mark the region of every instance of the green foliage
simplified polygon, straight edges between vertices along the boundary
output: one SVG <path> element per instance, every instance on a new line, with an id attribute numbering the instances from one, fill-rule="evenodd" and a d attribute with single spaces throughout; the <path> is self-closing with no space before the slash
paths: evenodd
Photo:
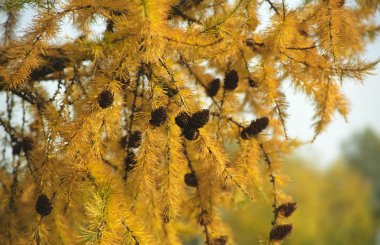
<path id="1" fill-rule="evenodd" d="M 340 163 L 335 164 L 324 172 L 311 167 L 311 164 L 306 164 L 304 160 L 293 159 L 287 164 L 286 171 L 292 177 L 292 181 L 289 187 L 288 192 L 292 194 L 297 202 L 297 211 L 290 219 L 293 223 L 295 227 L 294 234 L 285 241 L 284 244 L 299 245 L 349 244 L 354 245 L 374 244 L 374 224 L 372 213 L 370 198 L 372 194 L 369 183 L 359 174 L 349 169 Z M 228 212 L 228 219 L 231 223 L 234 230 L 236 239 L 238 244 L 257 244 L 257 240 L 264 239 L 269 226 L 268 214 L 270 214 L 271 210 L 264 200 L 260 200 L 258 204 L 253 208 L 249 205 Z"/>
<path id="2" fill-rule="evenodd" d="M 365 130 L 354 135 L 348 140 L 344 143 L 342 149 L 346 160 L 349 166 L 356 171 L 362 174 L 364 178 L 371 182 L 374 191 L 373 196 L 373 200 L 375 208 L 375 215 L 378 221 L 380 218 L 380 151 L 380 136 L 375 133 L 372 129 L 365 129 Z"/>

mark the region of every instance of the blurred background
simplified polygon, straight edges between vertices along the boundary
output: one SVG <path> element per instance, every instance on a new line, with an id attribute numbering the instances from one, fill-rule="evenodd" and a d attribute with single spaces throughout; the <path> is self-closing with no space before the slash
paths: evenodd
<path id="1" fill-rule="evenodd" d="M 292 180 L 286 191 L 297 201 L 297 210 L 289 220 L 296 226 L 292 234 L 283 244 L 313 244 L 317 245 L 328 244 L 380 244 L 380 135 L 370 128 L 365 128 L 347 137 L 342 143 L 338 152 L 339 157 L 322 167 L 322 163 L 319 158 L 311 156 L 293 156 L 285 160 L 283 172 L 290 176 Z M 234 230 L 236 239 L 239 244 L 257 244 L 261 238 L 265 239 L 270 228 L 271 206 L 260 200 L 253 206 L 248 203 L 234 210 L 228 211 L 226 216 Z M 304 155 L 310 150 L 301 150 Z"/>
<path id="2" fill-rule="evenodd" d="M 284 89 L 289 101 L 289 117 L 287 125 L 290 138 L 300 139 L 304 144 L 291 156 L 285 159 L 283 172 L 290 176 L 291 180 L 286 192 L 293 196 L 298 208 L 294 215 L 290 219 L 295 227 L 293 234 L 283 244 L 310 245 L 340 244 L 359 245 L 373 244 L 380 245 L 380 69 L 379 64 L 376 70 L 363 81 L 343 81 L 343 89 L 351 104 L 351 112 L 347 122 L 337 116 L 326 132 L 321 135 L 313 144 L 309 143 L 313 135 L 311 127 L 313 106 L 303 95 L 297 94 L 289 87 Z M 225 217 L 234 229 L 236 242 L 243 245 L 254 244 L 267 238 L 272 215 L 271 204 L 259 199 L 255 206 L 248 202 L 226 211 Z M 55 41 L 62 42 L 73 40 L 79 35 L 68 22 L 63 24 L 61 34 Z M 23 32 L 35 13 L 32 8 L 21 11 L 20 18 L 18 36 L 22 36 Z M 380 58 L 380 41 L 378 37 L 377 40 L 368 46 L 365 58 L 370 61 Z M 260 28 L 264 29 L 268 15 L 268 7 L 264 3 L 260 12 L 260 18 L 263 22 Z M 100 33 L 104 31 L 105 27 L 104 23 L 100 21 L 94 24 L 94 33 Z M 287 1 L 290 7 L 299 5 L 302 1 Z M 5 20 L 5 16 L 0 13 L 0 26 Z M 196 239 L 193 244 L 197 244 L 200 239 Z M 380 16 L 377 19 L 380 24 Z"/>
<path id="3" fill-rule="evenodd" d="M 285 159 L 283 172 L 287 174 L 291 180 L 286 192 L 293 196 L 297 204 L 297 210 L 290 219 L 295 228 L 292 234 L 283 244 L 308 245 L 344 245 L 360 245 L 373 244 L 380 245 L 380 71 L 380 64 L 364 81 L 342 80 L 342 86 L 344 92 L 351 104 L 351 111 L 347 121 L 336 115 L 326 131 L 319 136 L 314 143 L 310 143 L 314 133 L 311 127 L 313 119 L 313 104 L 302 95 L 294 92 L 290 86 L 284 88 L 289 104 L 287 127 L 290 137 L 300 139 L 304 144 L 299 147 L 293 155 Z M 247 202 L 241 207 L 226 212 L 226 218 L 230 223 L 235 233 L 235 239 L 241 245 L 256 244 L 267 238 L 270 227 L 272 209 L 271 204 L 259 199 L 255 206 Z M 364 58 L 369 61 L 378 60 L 380 56 L 380 41 L 378 35 L 374 42 L 369 44 L 365 53 Z M 262 21 L 260 29 L 265 29 L 266 23 L 269 19 L 268 12 L 268 7 L 263 4 L 259 13 Z M 291 7 L 300 5 L 304 1 L 285 1 Z M 377 12 L 376 23 L 380 24 L 380 16 Z M 353 1 L 345 1 L 349 6 Z"/>

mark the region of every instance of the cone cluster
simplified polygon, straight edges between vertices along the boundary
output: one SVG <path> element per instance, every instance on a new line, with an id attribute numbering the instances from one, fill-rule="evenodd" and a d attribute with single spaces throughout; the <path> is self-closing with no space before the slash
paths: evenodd
<path id="1" fill-rule="evenodd" d="M 292 224 L 284 224 L 278 225 L 277 223 L 272 229 L 270 233 L 270 240 L 273 241 L 280 241 L 286 238 L 291 232 L 293 228 Z M 275 216 L 278 217 L 289 217 L 293 214 L 297 207 L 295 202 L 292 203 L 290 202 L 286 203 L 284 203 L 279 206 L 275 209 Z"/>
<path id="2" fill-rule="evenodd" d="M 180 112 L 176 117 L 175 120 L 176 124 L 181 128 L 186 128 L 190 123 L 191 118 L 188 113 L 184 112 Z"/>
<path id="3" fill-rule="evenodd" d="M 178 126 L 182 129 L 182 134 L 186 139 L 191 140 L 196 140 L 199 136 L 199 128 L 201 128 L 206 125 L 209 119 L 209 110 L 205 109 L 204 109 L 197 112 L 195 112 L 191 117 L 188 113 L 184 112 L 181 112 L 176 116 L 175 121 Z"/>

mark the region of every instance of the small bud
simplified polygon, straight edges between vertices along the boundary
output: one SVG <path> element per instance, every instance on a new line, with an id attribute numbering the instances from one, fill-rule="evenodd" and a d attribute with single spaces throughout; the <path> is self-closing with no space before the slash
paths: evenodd
<path id="1" fill-rule="evenodd" d="M 278 225 L 272 228 L 271 232 L 270 233 L 270 240 L 273 241 L 280 241 L 282 240 L 290 234 L 293 228 L 294 227 L 290 224 L 285 224 L 283 225 Z"/>
<path id="2" fill-rule="evenodd" d="M 140 146 L 142 138 L 142 134 L 141 131 L 137 130 L 137 131 L 132 132 L 130 136 L 129 137 L 128 146 L 131 148 L 136 148 Z"/>
<path id="3" fill-rule="evenodd" d="M 181 128 L 185 128 L 188 127 L 190 120 L 190 115 L 189 117 L 188 113 L 185 112 L 181 112 L 175 117 L 175 121 L 177 125 Z"/>
<path id="4" fill-rule="evenodd" d="M 246 38 L 245 44 L 250 47 L 253 47 L 254 45 L 255 44 L 253 39 L 251 38 L 247 39 Z"/>
<path id="5" fill-rule="evenodd" d="M 121 11 L 117 10 L 113 10 L 112 9 L 111 14 L 116 16 L 120 16 L 124 13 Z"/>
<path id="6" fill-rule="evenodd" d="M 40 194 L 42 195 L 39 195 L 37 200 L 35 208 L 36 212 L 42 216 L 46 216 L 50 214 L 52 210 L 52 207 L 50 202 L 48 198 L 45 194 Z"/>
<path id="7" fill-rule="evenodd" d="M 98 102 L 100 107 L 103 109 L 110 107 L 113 103 L 114 101 L 114 97 L 112 93 L 110 91 L 106 90 L 102 92 L 101 92 L 98 98 Z"/>
<path id="8" fill-rule="evenodd" d="M 228 72 L 227 72 L 225 76 L 224 83 L 224 88 L 229 91 L 231 91 L 237 88 L 238 84 L 238 80 L 239 80 L 238 74 L 236 70 L 232 70 Z"/>
<path id="9" fill-rule="evenodd" d="M 191 140 L 189 141 L 193 140 L 196 140 L 199 136 L 200 134 L 198 129 L 190 128 L 185 128 L 182 133 L 186 139 Z"/>
<path id="10" fill-rule="evenodd" d="M 191 187 L 197 187 L 198 185 L 197 176 L 196 178 L 195 174 L 191 173 L 186 173 L 184 177 L 184 181 L 186 184 L 187 185 Z"/>
<path id="11" fill-rule="evenodd" d="M 202 210 L 202 211 L 199 215 L 199 221 L 200 225 L 207 225 L 211 223 L 211 219 L 210 216 L 206 210 Z"/>
<path id="12" fill-rule="evenodd" d="M 298 31 L 299 34 L 305 37 L 309 37 L 309 35 L 307 31 L 301 28 L 299 28 Z"/>
<path id="13" fill-rule="evenodd" d="M 295 202 L 293 203 L 285 203 L 279 206 L 276 210 L 276 214 L 284 217 L 288 217 L 295 211 L 297 207 Z"/>
<path id="14" fill-rule="evenodd" d="M 205 109 L 199 111 L 194 113 L 191 118 L 190 123 L 191 127 L 196 129 L 201 128 L 205 125 L 206 125 L 209 119 L 209 110 Z"/>
<path id="15" fill-rule="evenodd" d="M 162 219 L 164 224 L 168 224 L 170 222 L 170 218 L 167 214 L 163 214 L 165 215 L 162 215 Z"/>
<path id="16" fill-rule="evenodd" d="M 114 22 L 112 20 L 108 19 L 107 21 L 106 32 L 110 32 L 113 33 L 114 31 Z"/>
<path id="17" fill-rule="evenodd" d="M 345 0 L 337 0 L 336 3 L 335 3 L 338 8 L 340 8 L 344 6 L 345 2 Z"/>
<path id="18" fill-rule="evenodd" d="M 159 107 L 151 112 L 151 118 L 149 122 L 151 125 L 156 126 L 160 126 L 165 123 L 167 116 L 167 115 L 166 111 L 164 107 Z"/>
<path id="19" fill-rule="evenodd" d="M 174 97 L 179 92 L 178 89 L 174 88 L 175 89 L 168 87 L 166 88 L 164 88 L 164 90 L 166 94 L 169 98 Z"/>
<path id="20" fill-rule="evenodd" d="M 130 151 L 124 161 L 125 166 L 125 170 L 128 172 L 132 170 L 137 162 L 136 159 L 135 153 L 132 151 Z"/>
<path id="21" fill-rule="evenodd" d="M 256 81 L 254 79 L 250 78 L 248 78 L 249 86 L 253 88 L 256 88 L 258 86 Z"/>
<path id="22" fill-rule="evenodd" d="M 217 78 L 215 79 L 209 84 L 207 89 L 206 92 L 208 96 L 213 97 L 218 93 L 220 86 L 220 79 Z"/>

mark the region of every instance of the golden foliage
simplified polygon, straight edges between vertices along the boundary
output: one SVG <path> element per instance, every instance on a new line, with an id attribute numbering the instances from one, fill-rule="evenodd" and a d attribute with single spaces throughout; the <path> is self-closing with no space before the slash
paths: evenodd
<path id="1" fill-rule="evenodd" d="M 289 180 L 281 171 L 282 157 L 299 144 L 286 130 L 288 104 L 284 86 L 287 81 L 315 103 L 315 138 L 327 128 L 336 112 L 347 118 L 348 104 L 339 82 L 345 78 L 362 80 L 377 63 L 359 60 L 369 38 L 374 37 L 378 28 L 372 22 L 378 1 L 361 1 L 354 7 L 349 7 L 339 0 L 311 1 L 291 10 L 284 2 L 241 0 L 230 1 L 186 0 L 144 0 L 122 1 L 102 0 L 40 1 L 8 1 L 0 8 L 6 15 L 4 41 L 0 48 L 0 99 L 5 101 L 0 113 L 1 136 L 5 135 L 0 166 L 1 222 L 0 240 L 7 244 L 181 244 L 184 234 L 200 234 L 206 244 L 234 244 L 233 234 L 222 218 L 221 208 L 245 198 L 253 203 L 258 196 L 273 200 L 273 230 L 288 222 L 277 216 L 276 208 L 292 199 L 282 191 Z M 13 34 L 22 7 L 28 7 L 33 4 L 37 14 L 21 38 Z M 81 35 L 65 43 L 54 42 L 62 27 L 69 20 Z M 261 4 L 269 7 L 267 28 L 257 29 L 263 22 L 258 13 Z M 102 23 L 101 34 L 94 35 L 94 24 Z M 268 242 L 278 243 L 271 230 Z M 264 183 L 268 178 L 272 184 L 269 190 Z M 244 120 L 248 115 L 256 119 L 250 122 Z"/>

